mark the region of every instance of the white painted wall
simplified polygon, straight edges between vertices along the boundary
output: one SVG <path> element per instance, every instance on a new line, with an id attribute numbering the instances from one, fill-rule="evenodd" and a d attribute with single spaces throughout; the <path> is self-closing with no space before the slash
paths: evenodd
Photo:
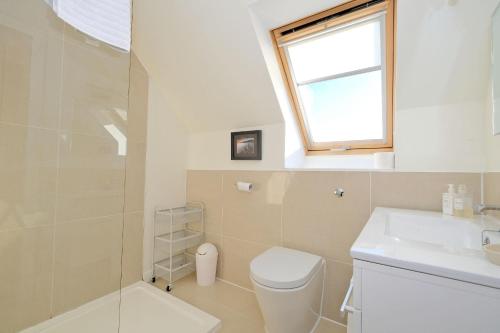
<path id="1" fill-rule="evenodd" d="M 484 103 L 474 101 L 454 104 L 412 108 L 408 109 L 398 109 L 395 115 L 395 137 L 396 169 L 402 171 L 449 171 L 480 172 L 484 170 L 486 150 L 483 143 L 484 137 L 484 123 L 483 114 L 486 107 Z"/>
<path id="2" fill-rule="evenodd" d="M 295 119 L 295 115 L 291 105 L 286 86 L 281 74 L 281 70 L 279 66 L 268 26 L 262 22 L 258 13 L 252 8 L 250 8 L 250 15 L 262 52 L 263 57 L 270 75 L 271 80 L 284 120 L 285 127 L 284 140 L 284 150 L 278 151 L 274 149 L 281 147 L 269 147 L 275 152 L 274 155 L 281 154 L 285 161 L 279 166 L 287 168 L 304 164 L 305 154 L 299 127 Z"/>
<path id="3" fill-rule="evenodd" d="M 370 168 L 374 160 L 370 157 L 345 157 L 313 158 L 304 156 L 299 136 L 276 61 L 268 31 L 272 29 L 304 16 L 340 4 L 342 0 L 222 0 L 218 1 L 186 0 L 166 1 L 135 1 L 134 6 L 134 45 L 137 54 L 146 67 L 158 80 L 158 90 L 168 99 L 170 108 L 189 131 L 189 145 L 188 167 L 192 169 L 258 169 L 262 170 L 286 168 Z M 496 165 L 496 139 L 485 138 L 485 105 L 489 66 L 489 17 L 499 0 L 461 0 L 454 2 L 443 0 L 398 0 L 396 74 L 395 147 L 398 170 L 433 171 L 482 171 L 489 165 Z M 261 162 L 231 162 L 229 152 L 230 130 L 240 128 L 263 128 L 266 140 L 263 147 L 265 159 Z"/>
<path id="4" fill-rule="evenodd" d="M 490 48 L 490 17 L 499 0 L 486 0 L 479 2 L 471 0 L 461 0 L 450 6 L 448 1 L 428 0 L 415 1 L 409 0 L 398 0 L 398 7 L 396 85 L 395 140 L 396 166 L 398 170 L 437 171 L 483 171 L 487 160 L 483 134 L 485 130 L 484 113 L 486 106 L 484 102 L 488 91 Z"/>
<path id="5" fill-rule="evenodd" d="M 156 206 L 175 207 L 184 205 L 186 198 L 186 178 L 188 133 L 171 108 L 158 86 L 158 82 L 150 77 L 149 88 L 149 99 L 147 145 L 146 161 L 144 237 L 143 268 L 145 281 L 149 281 L 152 273 L 152 263 L 154 210 Z"/>
<path id="6" fill-rule="evenodd" d="M 272 125 L 267 125 L 256 128 L 252 127 L 229 130 L 193 133 L 189 137 L 188 154 L 188 168 L 195 170 L 277 170 L 283 169 L 284 161 L 284 156 L 283 152 L 285 148 L 284 136 L 284 124 L 276 124 Z M 262 129 L 262 142 L 263 152 L 262 161 L 231 161 L 231 140 L 230 135 L 231 131 L 238 131 L 253 130 L 256 129 Z"/>
<path id="7" fill-rule="evenodd" d="M 485 169 L 484 122 L 485 98 L 489 73 L 489 18 L 499 0 L 484 0 L 479 6 L 476 1 L 462 0 L 452 5 L 442 0 L 399 0 L 397 10 L 396 78 L 395 85 L 396 100 L 395 119 L 395 137 L 396 169 L 404 171 L 481 171 Z M 282 0 L 259 0 L 250 5 L 256 31 L 267 31 L 314 12 L 329 8 L 341 2 L 316 0 L 305 3 L 298 1 L 287 2 L 287 11 L 280 10 L 284 4 Z M 366 157 L 351 157 L 336 157 L 318 158 L 304 157 L 285 165 L 294 168 L 369 168 L 373 166 L 373 159 Z M 272 47 L 269 36 L 259 39 L 265 55 Z M 275 60 L 265 56 L 272 77 L 279 77 L 274 70 Z M 288 110 L 282 106 L 287 121 Z"/>

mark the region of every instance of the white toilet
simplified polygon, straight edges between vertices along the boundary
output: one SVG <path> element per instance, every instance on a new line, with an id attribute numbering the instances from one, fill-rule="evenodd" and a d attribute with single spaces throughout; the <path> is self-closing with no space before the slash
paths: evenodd
<path id="1" fill-rule="evenodd" d="M 253 259 L 250 265 L 250 275 L 265 322 L 267 333 L 310 333 L 315 329 L 320 319 L 324 280 L 325 262 L 322 257 L 304 252 L 281 247 L 273 247 Z"/>

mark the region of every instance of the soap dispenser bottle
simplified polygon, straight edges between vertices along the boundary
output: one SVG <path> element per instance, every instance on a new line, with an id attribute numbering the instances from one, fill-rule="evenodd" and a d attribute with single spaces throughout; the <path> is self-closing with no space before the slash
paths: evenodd
<path id="1" fill-rule="evenodd" d="M 472 218 L 473 216 L 473 212 L 472 197 L 467 191 L 466 185 L 461 184 L 458 188 L 458 192 L 454 200 L 454 215 L 459 217 Z"/>
<path id="2" fill-rule="evenodd" d="M 454 184 L 448 184 L 448 192 L 443 193 L 442 198 L 442 210 L 443 214 L 449 215 L 453 215 L 454 213 L 454 202 L 456 195 L 455 188 Z"/>

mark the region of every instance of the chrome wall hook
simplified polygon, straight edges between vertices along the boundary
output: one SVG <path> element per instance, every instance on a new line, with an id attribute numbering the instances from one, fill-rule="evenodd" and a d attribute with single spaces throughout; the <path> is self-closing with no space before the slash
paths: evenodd
<path id="1" fill-rule="evenodd" d="M 336 188 L 334 191 L 334 193 L 337 197 L 341 198 L 343 197 L 345 192 L 344 189 L 340 188 Z"/>

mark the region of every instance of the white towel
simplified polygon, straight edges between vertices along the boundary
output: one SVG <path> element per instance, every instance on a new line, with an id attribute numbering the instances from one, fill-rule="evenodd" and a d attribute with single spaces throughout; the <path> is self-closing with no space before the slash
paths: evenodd
<path id="1" fill-rule="evenodd" d="M 51 3 L 54 10 L 60 18 L 77 29 L 91 36 L 96 39 L 128 52 L 130 51 L 131 35 L 131 0 L 45 0 Z"/>

